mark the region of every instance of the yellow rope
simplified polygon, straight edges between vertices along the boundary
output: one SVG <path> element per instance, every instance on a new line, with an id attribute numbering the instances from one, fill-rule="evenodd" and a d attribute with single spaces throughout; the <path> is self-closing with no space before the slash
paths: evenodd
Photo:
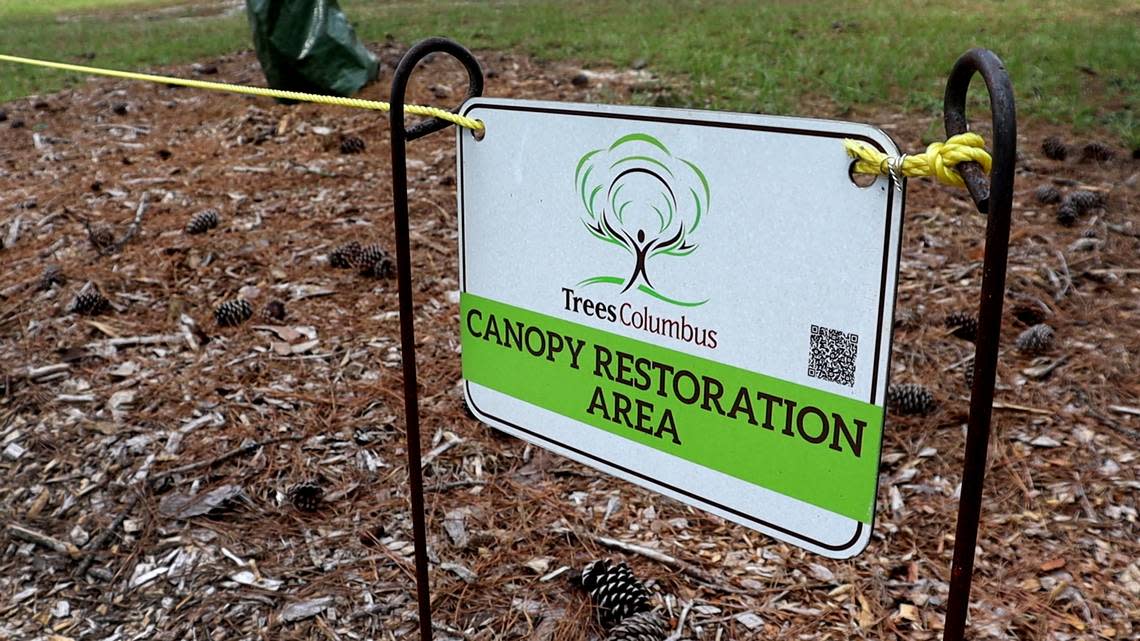
<path id="1" fill-rule="evenodd" d="M 196 80 L 68 64 L 0 54 L 0 61 L 44 67 L 68 71 L 189 87 L 199 89 L 258 96 L 387 112 L 391 106 L 388 102 L 278 90 L 266 88 Z M 484 125 L 481 121 L 465 117 L 440 108 L 417 105 L 405 105 L 405 113 L 442 119 L 471 130 L 482 130 Z"/>
<path id="2" fill-rule="evenodd" d="M 984 149 L 984 140 L 972 132 L 951 137 L 944 143 L 931 143 L 923 154 L 891 157 L 863 143 L 848 139 L 843 142 L 849 155 L 856 160 L 854 171 L 861 174 L 888 175 L 893 169 L 908 177 L 934 176 L 942 183 L 960 187 L 965 186 L 962 177 L 952 168 L 960 162 L 977 161 L 988 175 L 991 165 L 991 157 Z M 174 85 L 200 89 L 388 112 L 392 106 L 387 102 L 341 97 L 197 80 L 84 66 L 0 54 L 0 61 L 37 66 L 75 72 Z M 418 105 L 405 105 L 405 111 L 410 114 L 438 118 L 472 130 L 483 130 L 482 121 L 465 117 L 440 108 Z"/>
<path id="3" fill-rule="evenodd" d="M 909 177 L 935 176 L 941 183 L 959 187 L 965 187 L 963 179 L 953 167 L 962 162 L 977 161 L 988 175 L 991 168 L 991 156 L 984 148 L 984 140 L 977 133 L 966 133 L 951 137 L 945 142 L 936 142 L 929 145 L 924 153 L 916 155 L 904 155 L 898 158 L 889 156 L 863 143 L 848 139 L 843 142 L 849 155 L 856 160 L 853 172 L 862 174 L 887 175 L 894 169 Z"/>

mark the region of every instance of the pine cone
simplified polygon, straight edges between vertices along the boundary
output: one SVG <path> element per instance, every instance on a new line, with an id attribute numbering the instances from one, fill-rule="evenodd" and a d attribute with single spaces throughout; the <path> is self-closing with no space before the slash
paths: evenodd
<path id="1" fill-rule="evenodd" d="M 956 337 L 965 340 L 972 341 L 976 340 L 978 325 L 977 319 L 974 315 L 964 312 L 955 312 L 950 314 L 945 318 L 944 323 L 946 327 L 952 330 L 951 334 Z"/>
<path id="2" fill-rule="evenodd" d="M 288 499 L 295 508 L 303 512 L 314 512 L 320 509 L 323 502 L 325 492 L 323 488 L 314 481 L 307 481 L 296 484 L 288 490 Z"/>
<path id="3" fill-rule="evenodd" d="M 392 278 L 395 274 L 395 268 L 390 258 L 384 257 L 367 267 L 360 270 L 361 275 L 371 278 L 384 279 Z"/>
<path id="4" fill-rule="evenodd" d="M 189 234 L 201 234 L 216 227 L 219 222 L 219 213 L 214 209 L 207 209 L 194 215 L 187 224 L 185 230 Z"/>
<path id="5" fill-rule="evenodd" d="M 215 322 L 219 326 L 234 326 L 239 325 L 250 319 L 253 313 L 252 305 L 242 297 L 222 303 L 214 311 Z"/>
<path id="6" fill-rule="evenodd" d="M 1037 201 L 1042 204 L 1052 204 L 1059 203 L 1062 197 L 1061 192 L 1055 187 L 1051 185 L 1040 185 L 1035 191 L 1035 196 Z"/>
<path id="7" fill-rule="evenodd" d="M 357 154 L 365 152 L 366 146 L 364 140 L 356 136 L 350 135 L 346 135 L 341 137 L 339 148 L 341 154 Z"/>
<path id="8" fill-rule="evenodd" d="M 107 311 L 110 307 L 109 301 L 94 286 L 84 291 L 82 291 L 74 300 L 69 310 L 82 315 L 98 315 Z"/>
<path id="9" fill-rule="evenodd" d="M 42 291 L 50 290 L 54 285 L 63 285 L 65 282 L 65 277 L 61 269 L 58 265 L 47 265 L 44 269 L 38 282 L 37 288 Z"/>
<path id="10" fill-rule="evenodd" d="M 362 249 L 360 244 L 356 241 L 352 241 L 341 245 L 336 248 L 328 255 L 328 260 L 331 267 L 338 268 L 348 268 L 357 264 Z"/>
<path id="11" fill-rule="evenodd" d="M 1115 157 L 1115 151 L 1112 147 L 1100 142 L 1091 142 L 1082 147 L 1081 161 L 1109 162 Z"/>
<path id="12" fill-rule="evenodd" d="M 924 386 L 917 384 L 896 384 L 889 386 L 887 396 L 888 406 L 900 415 L 921 415 L 929 413 L 934 407 L 935 401 L 933 393 Z"/>
<path id="13" fill-rule="evenodd" d="M 108 226 L 100 226 L 89 230 L 89 239 L 93 247 L 98 251 L 102 251 L 112 246 L 115 242 L 115 235 Z"/>
<path id="14" fill-rule="evenodd" d="M 284 320 L 286 316 L 286 309 L 284 303 L 279 300 L 272 300 L 262 309 L 262 318 L 267 321 L 280 322 Z"/>
<path id="15" fill-rule="evenodd" d="M 668 635 L 668 624 L 663 615 L 657 610 L 635 613 L 626 618 L 614 627 L 606 637 L 606 641 L 663 641 Z"/>
<path id="16" fill-rule="evenodd" d="M 1104 207 L 1105 201 L 1103 194 L 1085 190 L 1072 191 L 1066 199 L 1077 209 L 1078 213 L 1083 214 L 1091 210 Z"/>
<path id="17" fill-rule="evenodd" d="M 361 275 L 377 278 L 390 278 L 394 272 L 393 264 L 387 253 L 380 245 L 373 244 L 363 247 L 355 257 L 355 266 Z"/>
<path id="18" fill-rule="evenodd" d="M 588 564 L 581 574 L 580 585 L 590 596 L 597 609 L 598 620 L 604 628 L 608 628 L 632 615 L 649 610 L 649 593 L 641 582 L 636 579 L 625 562 L 613 564 L 608 560 L 603 559 Z"/>
<path id="19" fill-rule="evenodd" d="M 1067 159 L 1068 149 L 1064 142 L 1057 137 L 1046 137 L 1042 144 L 1042 150 L 1046 157 L 1053 160 L 1062 161 Z"/>
<path id="20" fill-rule="evenodd" d="M 355 257 L 355 267 L 362 269 L 380 260 L 388 257 L 387 253 L 379 244 L 371 244 L 361 248 L 360 252 Z"/>
<path id="21" fill-rule="evenodd" d="M 1046 324 L 1041 323 L 1033 326 L 1027 329 L 1020 334 L 1016 340 L 1015 345 L 1020 352 L 1027 354 L 1039 354 L 1049 350 L 1052 346 L 1055 333 L 1052 327 Z"/>
<path id="22" fill-rule="evenodd" d="M 1059 206 L 1056 213 L 1056 219 L 1058 223 L 1066 227 L 1071 226 L 1075 223 L 1080 213 L 1075 204 L 1067 197 Z"/>

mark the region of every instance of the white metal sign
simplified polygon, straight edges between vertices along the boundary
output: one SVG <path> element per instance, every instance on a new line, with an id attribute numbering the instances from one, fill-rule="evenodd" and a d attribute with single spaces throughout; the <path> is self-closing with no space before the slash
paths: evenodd
<path id="1" fill-rule="evenodd" d="M 867 545 L 873 521 L 904 195 L 886 177 L 865 188 L 852 183 L 842 138 L 855 138 L 894 156 L 899 153 L 888 136 L 874 127 L 849 123 L 714 112 L 486 99 L 467 102 L 462 113 L 486 123 L 482 141 L 464 129 L 458 134 L 462 356 L 468 404 L 480 419 L 513 435 L 777 538 L 834 558 L 852 557 Z"/>

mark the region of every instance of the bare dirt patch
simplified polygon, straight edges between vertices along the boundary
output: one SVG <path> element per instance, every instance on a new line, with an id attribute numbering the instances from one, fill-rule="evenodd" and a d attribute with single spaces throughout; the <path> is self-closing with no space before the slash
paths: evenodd
<path id="1" fill-rule="evenodd" d="M 0 127 L 0 386 L 0 509 L 7 529 L 0 541 L 0 637 L 82 639 L 415 638 L 395 283 L 329 267 L 327 253 L 350 239 L 392 247 L 387 127 L 382 115 L 98 79 L 63 93 L 8 103 Z M 875 538 L 866 553 L 848 563 L 820 559 L 495 433 L 466 416 L 459 391 L 454 139 L 446 132 L 411 144 L 410 185 L 434 605 L 442 639 L 597 639 L 587 599 L 555 571 L 603 556 L 624 556 L 689 639 L 935 638 L 943 624 L 968 390 L 963 380 L 972 345 L 949 334 L 942 318 L 975 306 L 985 223 L 960 190 L 910 181 L 892 380 L 926 384 L 940 401 L 933 415 L 889 418 Z M 1023 130 L 998 395 L 972 613 L 975 639 L 1134 638 L 1140 613 L 1137 449 L 1140 445 L 1140 205 L 1136 165 L 1121 148 L 1109 163 L 1044 159 L 1039 142 L 1058 129 L 1031 125 Z M 485 52 L 489 95 L 576 101 L 627 101 L 634 91 L 670 92 L 643 75 L 602 72 L 571 82 L 578 70 Z M 461 71 L 442 58 L 423 66 L 410 97 L 419 103 L 454 103 L 465 87 Z M 1097 191 L 1105 203 L 1064 228 L 1034 194 L 1043 185 Z M 1025 327 L 1013 311 L 1038 308 L 1057 335 L 1042 355 L 1021 354 L 1013 344 Z M 928 123 L 890 114 L 868 114 L 907 149 L 916 149 Z M 688 572 L 601 547 L 594 534 L 649 547 L 677 558 Z M 252 299 L 257 317 L 237 327 L 216 327 L 213 308 L 241 294 Z M 230 82 L 263 82 L 252 54 L 209 61 Z M 96 317 L 66 312 L 88 281 L 108 298 L 112 309 Z M 88 229 L 125 236 L 145 197 L 147 204 L 136 235 L 117 252 L 97 252 Z M 307 480 L 325 492 L 315 513 L 298 510 L 289 490 Z M 204 234 L 183 233 L 192 214 L 216 208 L 221 223 Z M 363 154 L 340 154 L 346 134 L 365 140 Z M 284 321 L 259 316 L 274 299 L 285 303 Z M 388 76 L 364 95 L 383 99 Z M 381 55 L 390 64 L 401 50 L 387 45 Z M 58 266 L 61 283 L 43 275 Z"/>

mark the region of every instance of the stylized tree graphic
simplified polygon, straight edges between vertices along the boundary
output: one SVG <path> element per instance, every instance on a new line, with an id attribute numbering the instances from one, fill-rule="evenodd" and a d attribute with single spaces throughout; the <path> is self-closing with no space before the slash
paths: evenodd
<path id="1" fill-rule="evenodd" d="M 596 238 L 622 247 L 634 257 L 633 272 L 624 281 L 623 294 L 641 281 L 650 292 L 655 292 L 647 270 L 647 261 L 657 255 L 686 256 L 698 247 L 689 240 L 708 210 L 710 194 L 707 178 L 694 163 L 674 156 L 663 143 L 648 134 L 634 133 L 620 138 L 609 147 L 588 152 L 578 162 L 575 177 L 577 189 L 587 215 L 582 222 Z"/>

